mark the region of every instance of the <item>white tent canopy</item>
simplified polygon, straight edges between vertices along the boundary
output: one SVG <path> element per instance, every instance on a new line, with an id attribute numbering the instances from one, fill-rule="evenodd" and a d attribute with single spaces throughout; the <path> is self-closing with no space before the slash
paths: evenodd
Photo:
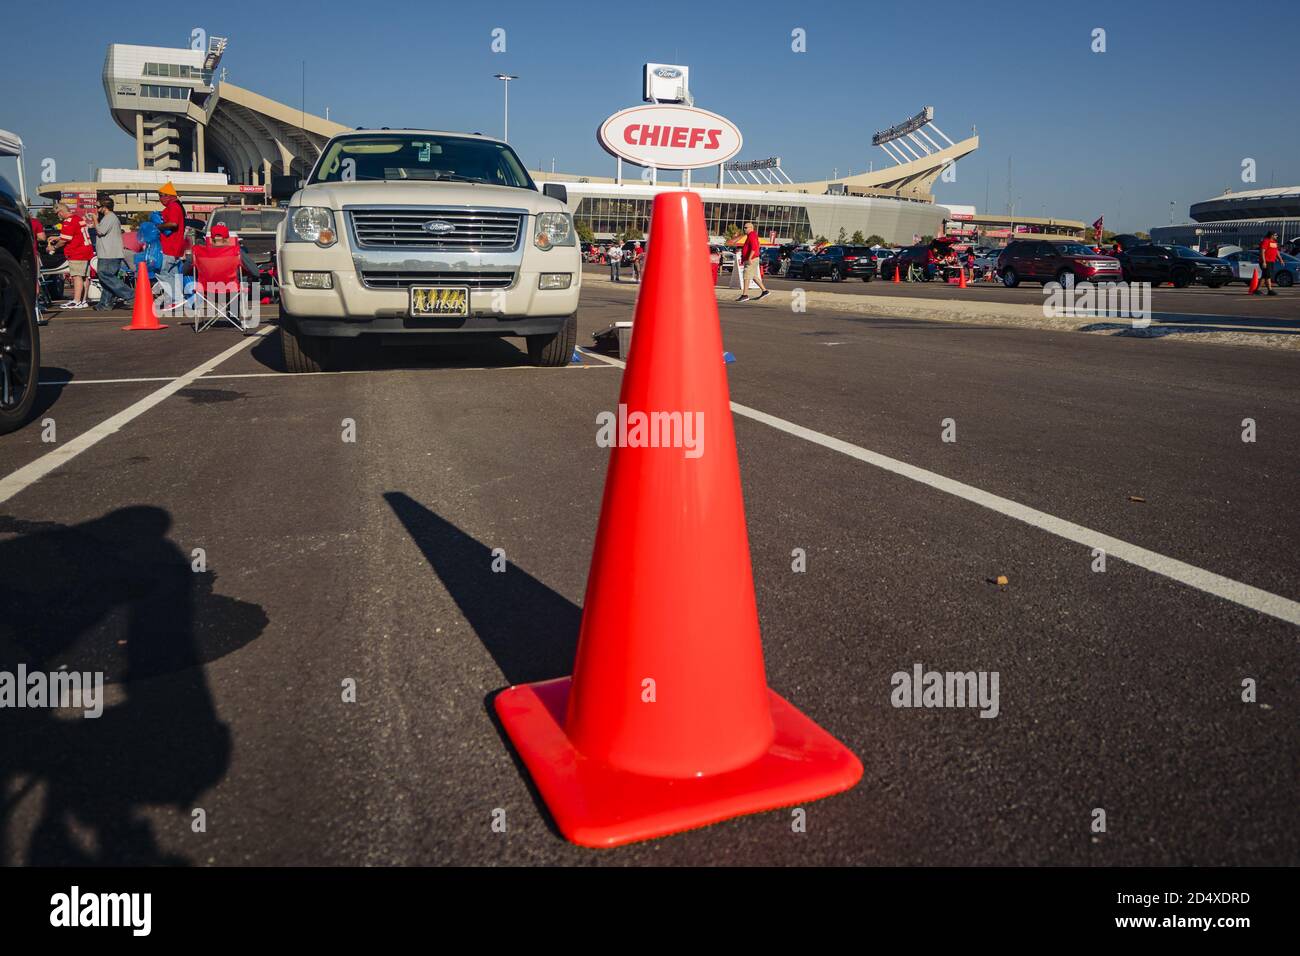
<path id="1" fill-rule="evenodd" d="M 23 164 L 23 144 L 21 139 L 18 135 L 0 128 L 0 156 L 12 156 L 18 159 L 19 194 L 22 201 L 27 202 Z"/>
<path id="2" fill-rule="evenodd" d="M 0 129 L 0 155 L 17 156 L 21 155 L 23 144 L 21 139 L 15 134 L 6 130 Z"/>

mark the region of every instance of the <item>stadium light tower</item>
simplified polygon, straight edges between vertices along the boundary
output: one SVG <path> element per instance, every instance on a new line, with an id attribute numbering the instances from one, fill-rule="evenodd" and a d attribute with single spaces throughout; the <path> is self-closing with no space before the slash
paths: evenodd
<path id="1" fill-rule="evenodd" d="M 503 140 L 508 142 L 508 86 L 510 81 L 518 79 L 518 75 L 512 75 L 504 73 L 498 73 L 493 76 L 504 83 L 504 117 Z"/>

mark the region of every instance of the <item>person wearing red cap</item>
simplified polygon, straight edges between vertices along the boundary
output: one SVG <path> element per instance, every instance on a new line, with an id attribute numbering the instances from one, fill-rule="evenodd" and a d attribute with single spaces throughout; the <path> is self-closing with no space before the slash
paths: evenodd
<path id="1" fill-rule="evenodd" d="M 228 226 L 218 222 L 209 232 L 208 244 L 214 247 L 234 246 L 239 248 L 241 268 L 243 272 L 256 280 L 259 275 L 257 265 L 238 242 L 231 238 Z"/>

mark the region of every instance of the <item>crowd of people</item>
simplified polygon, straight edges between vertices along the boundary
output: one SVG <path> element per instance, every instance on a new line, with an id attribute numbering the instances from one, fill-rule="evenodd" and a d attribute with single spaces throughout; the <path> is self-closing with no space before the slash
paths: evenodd
<path id="1" fill-rule="evenodd" d="M 144 218 L 135 230 L 126 230 L 116 212 L 112 196 L 99 196 L 94 212 L 82 213 L 62 201 L 53 207 L 57 224 L 48 230 L 38 218 L 30 221 L 42 269 L 54 277 L 47 302 L 61 310 L 91 309 L 92 263 L 100 293 L 94 309 L 104 311 L 130 306 L 133 296 L 133 276 L 142 262 L 157 296 L 157 309 L 161 312 L 174 310 L 185 304 L 187 279 L 191 267 L 187 265 L 186 211 L 171 181 L 158 188 L 162 209 Z M 204 241 L 214 247 L 239 246 L 224 224 L 216 224 Z M 259 279 L 259 267 L 246 250 L 240 247 L 240 273 L 253 280 Z M 72 281 L 71 298 L 58 302 L 52 301 L 66 293 L 61 276 L 66 265 L 66 277 Z"/>

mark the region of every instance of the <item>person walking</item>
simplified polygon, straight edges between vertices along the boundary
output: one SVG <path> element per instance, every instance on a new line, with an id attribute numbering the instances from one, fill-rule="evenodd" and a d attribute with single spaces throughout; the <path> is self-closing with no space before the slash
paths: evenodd
<path id="1" fill-rule="evenodd" d="M 620 270 L 622 255 L 622 248 L 617 244 L 611 244 L 607 250 L 607 256 L 610 269 L 610 277 L 611 281 L 616 283 L 620 282 Z"/>
<path id="2" fill-rule="evenodd" d="M 750 298 L 748 291 L 751 279 L 756 281 L 761 291 L 755 299 L 761 299 L 769 293 L 764 283 L 760 263 L 760 241 L 753 222 L 746 222 L 744 227 L 746 234 L 740 256 L 742 276 L 741 285 L 741 295 L 737 301 L 746 301 Z"/>
<path id="3" fill-rule="evenodd" d="M 160 228 L 163 263 L 156 278 L 164 285 L 163 295 L 164 307 L 170 307 L 182 301 L 182 279 L 180 271 L 185 249 L 185 210 L 171 181 L 167 181 L 158 191 L 163 205 L 162 217 L 163 223 Z"/>
<path id="4" fill-rule="evenodd" d="M 1273 287 L 1273 279 L 1281 259 L 1281 255 L 1276 232 L 1270 231 L 1259 246 L 1259 252 L 1261 275 L 1261 285 L 1254 294 L 1263 294 L 1265 289 L 1267 295 L 1273 296 L 1277 294 Z"/>
<path id="5" fill-rule="evenodd" d="M 117 307 L 119 301 L 124 307 L 131 298 L 131 292 L 121 275 L 125 268 L 125 258 L 120 220 L 114 213 L 114 200 L 110 197 L 101 197 L 98 202 L 96 221 L 92 228 L 96 236 L 97 272 L 101 290 L 99 302 L 95 309 L 99 311 L 108 311 Z"/>
<path id="6" fill-rule="evenodd" d="M 632 263 L 635 280 L 638 284 L 641 280 L 641 268 L 643 264 L 644 252 L 642 244 L 638 242 L 633 246 L 632 257 Z"/>

